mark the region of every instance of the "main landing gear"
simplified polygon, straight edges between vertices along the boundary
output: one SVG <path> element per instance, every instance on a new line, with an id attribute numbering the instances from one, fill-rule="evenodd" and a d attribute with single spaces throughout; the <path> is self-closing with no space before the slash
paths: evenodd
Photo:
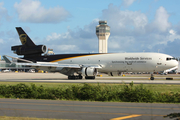
<path id="1" fill-rule="evenodd" d="M 69 79 L 73 80 L 77 79 L 81 79 L 84 78 L 80 75 L 69 75 L 68 78 Z"/>
<path id="2" fill-rule="evenodd" d="M 84 77 L 81 75 L 70 75 L 69 74 L 68 79 L 73 80 L 82 79 Z M 95 76 L 85 76 L 85 79 L 95 79 Z"/>

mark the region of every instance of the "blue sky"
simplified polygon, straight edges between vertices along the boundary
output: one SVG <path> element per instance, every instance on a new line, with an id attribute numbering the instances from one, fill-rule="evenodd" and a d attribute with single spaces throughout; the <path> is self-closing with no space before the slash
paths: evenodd
<path id="1" fill-rule="evenodd" d="M 95 28 L 99 20 L 107 20 L 108 24 L 110 27 L 111 34 L 108 40 L 108 53 L 123 52 L 159 52 L 171 55 L 176 57 L 180 57 L 179 47 L 180 45 L 180 7 L 179 9 L 180 1 L 178 0 L 111 0 L 113 1 L 105 0 L 93 0 L 89 1 L 79 0 L 74 1 L 70 0 L 63 1 L 57 0 L 50 1 L 46 0 L 0 0 L 0 55 L 8 55 L 17 56 L 11 52 L 11 46 L 21 44 L 17 33 L 14 27 L 22 27 L 30 37 L 36 44 L 43 44 L 50 48 L 54 49 L 54 52 L 58 54 L 61 53 L 98 53 L 98 40 L 95 33 Z"/>

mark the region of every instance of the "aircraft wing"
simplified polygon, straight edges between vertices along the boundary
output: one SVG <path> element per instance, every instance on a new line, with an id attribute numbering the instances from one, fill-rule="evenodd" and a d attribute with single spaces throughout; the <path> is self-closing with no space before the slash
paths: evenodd
<path id="1" fill-rule="evenodd" d="M 98 68 L 102 68 L 102 66 L 98 64 L 58 64 L 57 62 L 53 63 L 55 62 L 40 62 L 34 63 L 31 61 L 27 60 L 14 57 L 10 56 L 4 55 L 5 58 L 9 57 L 15 59 L 22 61 L 24 61 L 23 63 L 17 62 L 14 64 L 19 65 L 29 66 L 36 67 L 52 67 L 59 68 L 57 67 L 62 68 L 76 68 L 89 67 Z"/>
<path id="2" fill-rule="evenodd" d="M 17 59 L 21 61 L 24 61 L 22 62 L 12 62 L 13 64 L 25 66 L 31 67 L 33 68 L 45 70 L 49 72 L 59 72 L 63 74 L 68 76 L 73 74 L 79 72 L 79 70 L 82 70 L 83 74 L 87 76 L 87 73 L 92 76 L 94 76 L 97 72 L 96 68 L 97 69 L 101 69 L 102 67 L 102 65 L 98 64 L 64 64 L 56 62 L 39 62 L 33 63 L 33 62 L 28 60 L 22 59 L 11 57 L 12 58 Z M 8 57 L 10 57 L 9 55 Z"/>
<path id="3" fill-rule="evenodd" d="M 83 67 L 87 67 L 100 68 L 98 69 L 102 68 L 102 66 L 98 64 L 83 64 L 79 66 Z"/>
<path id="4" fill-rule="evenodd" d="M 14 63 L 17 65 L 31 66 L 34 67 L 54 67 L 59 68 L 57 67 L 64 68 L 76 68 L 89 67 L 98 68 L 102 68 L 100 65 L 96 64 L 86 64 L 82 65 L 78 64 L 62 64 L 47 62 L 39 62 L 35 63 Z"/>
<path id="5" fill-rule="evenodd" d="M 48 62 L 50 63 L 36 62 L 38 63 L 14 63 L 17 65 L 21 65 L 35 67 L 57 67 L 55 68 L 60 67 L 74 68 L 82 68 L 77 64 L 64 64 L 52 63 Z"/>

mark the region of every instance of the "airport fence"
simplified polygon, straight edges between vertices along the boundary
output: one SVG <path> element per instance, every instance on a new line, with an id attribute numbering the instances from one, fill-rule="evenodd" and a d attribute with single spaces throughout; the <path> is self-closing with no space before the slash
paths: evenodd
<path id="1" fill-rule="evenodd" d="M 64 100 L 70 100 L 91 101 L 105 101 L 126 102 L 153 102 L 174 103 L 180 103 L 180 93 L 174 93 L 172 92 L 168 93 L 154 92 L 145 88 L 142 84 L 135 86 L 134 87 L 133 82 L 128 85 L 124 84 L 123 87 L 118 85 L 109 86 L 105 85 L 93 85 L 85 83 L 82 85 L 71 85 L 70 87 L 66 87 L 48 88 L 41 85 L 42 86 L 37 86 L 34 84 L 28 85 L 20 83 L 21 84 L 13 85 L 0 85 L 0 97 L 3 98 L 16 98 L 37 99 L 43 99 Z"/>

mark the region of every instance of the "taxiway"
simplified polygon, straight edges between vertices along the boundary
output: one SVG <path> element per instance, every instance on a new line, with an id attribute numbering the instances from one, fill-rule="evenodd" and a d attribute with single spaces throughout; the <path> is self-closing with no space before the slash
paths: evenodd
<path id="1" fill-rule="evenodd" d="M 110 77 L 105 75 L 102 77 L 96 77 L 96 79 L 94 80 L 89 80 L 85 79 L 79 80 L 68 80 L 66 76 L 59 73 L 0 73 L 0 82 L 44 82 L 61 83 L 108 83 L 120 83 L 118 84 L 125 83 L 131 83 L 133 80 L 134 84 L 141 84 L 139 83 L 146 84 L 180 84 L 180 75 L 155 75 L 155 80 L 150 80 L 149 77 L 151 75 L 128 75 L 116 77 Z M 171 78 L 174 80 L 166 80 L 166 78 Z"/>

